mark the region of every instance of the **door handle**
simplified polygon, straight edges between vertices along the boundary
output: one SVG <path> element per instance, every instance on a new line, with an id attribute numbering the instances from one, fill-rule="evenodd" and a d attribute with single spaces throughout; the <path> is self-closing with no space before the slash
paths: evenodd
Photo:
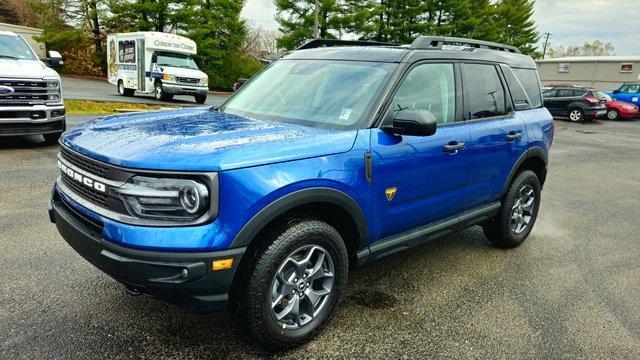
<path id="1" fill-rule="evenodd" d="M 443 147 L 443 151 L 446 152 L 453 153 L 457 153 L 457 151 L 465 149 L 466 145 L 464 142 L 457 142 L 453 141 Z"/>
<path id="2" fill-rule="evenodd" d="M 509 141 L 513 141 L 518 140 L 522 138 L 522 133 L 510 133 L 506 136 L 506 140 Z"/>

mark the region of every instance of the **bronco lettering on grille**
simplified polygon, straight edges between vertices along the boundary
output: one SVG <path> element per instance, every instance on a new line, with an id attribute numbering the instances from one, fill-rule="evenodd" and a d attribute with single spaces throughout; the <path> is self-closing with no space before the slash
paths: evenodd
<path id="1" fill-rule="evenodd" d="M 58 161 L 57 164 L 60 169 L 62 173 L 74 180 L 88 187 L 104 193 L 106 190 L 106 185 L 88 177 L 81 174 L 75 171 L 61 162 L 62 161 Z"/>

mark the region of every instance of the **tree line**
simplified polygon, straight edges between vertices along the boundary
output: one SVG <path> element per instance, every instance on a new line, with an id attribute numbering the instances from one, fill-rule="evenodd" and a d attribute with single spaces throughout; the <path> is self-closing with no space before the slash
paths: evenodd
<path id="1" fill-rule="evenodd" d="M 319 37 L 324 38 L 342 38 L 346 33 L 360 39 L 405 44 L 410 43 L 419 35 L 435 35 L 465 37 L 498 42 L 519 47 L 526 54 L 537 55 L 538 32 L 532 18 L 534 0 L 333 0 L 318 0 L 319 7 L 318 16 Z M 315 19 L 315 0 L 274 0 L 278 11 L 277 19 L 283 34 L 278 43 L 283 48 L 292 49 L 313 38 L 313 27 Z"/>
<path id="2" fill-rule="evenodd" d="M 44 30 L 42 38 L 48 48 L 62 52 L 65 57 L 64 72 L 100 76 L 106 74 L 106 35 L 110 33 L 137 31 L 156 31 L 177 33 L 193 39 L 198 44 L 198 54 L 195 58 L 200 68 L 209 75 L 211 88 L 229 89 L 238 77 L 249 77 L 261 67 L 260 63 L 249 54 L 260 41 L 239 16 L 246 0 L 0 0 L 0 21 L 21 25 L 38 27 Z M 438 35 L 466 37 L 503 43 L 519 47 L 525 53 L 538 56 L 537 48 L 538 36 L 533 18 L 533 0 L 318 0 L 318 36 L 322 38 L 355 38 L 402 44 L 410 43 L 419 35 Z M 277 9 L 276 20 L 280 26 L 276 49 L 292 49 L 314 38 L 315 0 L 274 0 Z"/>

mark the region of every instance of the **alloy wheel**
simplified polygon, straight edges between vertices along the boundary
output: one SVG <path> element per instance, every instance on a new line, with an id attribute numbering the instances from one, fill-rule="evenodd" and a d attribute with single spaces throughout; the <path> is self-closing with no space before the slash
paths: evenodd
<path id="1" fill-rule="evenodd" d="M 270 303 L 271 313 L 281 328 L 291 330 L 301 328 L 313 320 L 327 304 L 332 294 L 334 282 L 334 262 L 328 251 L 318 245 L 306 245 L 294 251 L 282 262 L 275 275 L 271 284 Z"/>
<path id="2" fill-rule="evenodd" d="M 518 193 L 516 200 L 512 208 L 511 221 L 511 227 L 515 234 L 520 234 L 527 229 L 532 218 L 535 205 L 535 192 L 532 186 L 527 184 L 522 187 Z"/>
<path id="3" fill-rule="evenodd" d="M 611 120 L 615 120 L 617 119 L 619 115 L 617 111 L 618 110 L 613 109 L 611 110 L 609 110 L 608 114 L 607 112 L 607 117 Z"/>
<path id="4" fill-rule="evenodd" d="M 571 111 L 569 115 L 570 120 L 576 122 L 580 121 L 582 118 L 582 114 L 580 110 L 575 109 Z"/>

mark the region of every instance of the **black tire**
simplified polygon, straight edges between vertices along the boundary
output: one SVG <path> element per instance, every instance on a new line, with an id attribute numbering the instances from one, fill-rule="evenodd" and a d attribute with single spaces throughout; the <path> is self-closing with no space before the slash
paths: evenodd
<path id="1" fill-rule="evenodd" d="M 583 111 L 579 108 L 573 108 L 569 110 L 569 120 L 573 122 L 581 122 L 585 121 L 585 119 Z"/>
<path id="2" fill-rule="evenodd" d="M 161 82 L 157 82 L 154 86 L 154 96 L 156 100 L 161 101 L 169 101 L 173 98 L 173 94 L 168 94 L 164 92 Z"/>
<path id="3" fill-rule="evenodd" d="M 346 247 L 339 233 L 328 224 L 317 220 L 306 219 L 302 220 L 292 220 L 275 227 L 259 240 L 261 244 L 249 254 L 248 263 L 240 269 L 240 273 L 236 278 L 232 294 L 230 308 L 240 326 L 248 330 L 262 347 L 269 351 L 277 351 L 289 349 L 301 345 L 316 336 L 332 317 L 348 278 L 348 257 Z M 271 305 L 274 279 L 285 260 L 296 251 L 310 245 L 319 246 L 329 254 L 334 264 L 334 274 L 332 288 L 324 304 L 312 320 L 296 329 L 286 329 L 276 319 L 272 312 Z"/>
<path id="4" fill-rule="evenodd" d="M 57 132 L 59 133 L 55 133 L 45 134 L 43 135 L 45 142 L 46 145 L 57 145 L 62 133 L 63 132 Z"/>
<path id="5" fill-rule="evenodd" d="M 129 89 L 124 87 L 124 84 L 122 80 L 119 80 L 117 86 L 117 90 L 119 95 L 129 97 L 134 96 L 135 90 L 133 89 Z"/>
<path id="6" fill-rule="evenodd" d="M 195 100 L 197 104 L 204 104 L 206 102 L 207 96 L 208 95 L 195 95 Z"/>
<path id="7" fill-rule="evenodd" d="M 615 109 L 609 109 L 607 113 L 607 118 L 610 120 L 618 120 L 620 119 L 620 115 L 618 111 Z"/>
<path id="8" fill-rule="evenodd" d="M 486 237 L 489 242 L 499 247 L 506 248 L 518 247 L 529 235 L 536 221 L 540 205 L 541 193 L 541 187 L 540 182 L 537 176 L 533 171 L 526 170 L 519 173 L 511 183 L 508 190 L 503 199 L 501 208 L 496 216 L 483 224 L 483 230 Z M 533 190 L 534 199 L 529 221 L 523 229 L 514 229 L 514 225 L 512 221 L 512 216 L 517 216 L 518 211 L 522 214 L 522 207 L 518 209 L 517 201 L 522 190 L 529 189 Z"/>

